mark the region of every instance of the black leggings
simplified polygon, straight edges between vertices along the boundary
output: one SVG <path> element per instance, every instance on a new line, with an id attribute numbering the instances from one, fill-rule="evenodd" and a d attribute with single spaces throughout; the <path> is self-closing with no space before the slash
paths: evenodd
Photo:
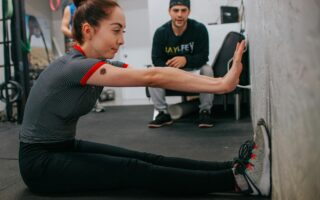
<path id="1" fill-rule="evenodd" d="M 169 157 L 134 151 L 109 145 L 77 140 L 67 141 L 69 142 L 45 144 L 32 144 L 20 143 L 19 162 L 21 175 L 24 181 L 31 191 L 41 193 L 55 193 L 83 191 L 104 191 L 114 189 L 123 189 L 127 188 L 138 189 L 146 189 L 164 193 L 193 194 L 202 194 L 214 192 L 232 192 L 235 187 L 235 182 L 231 162 L 211 162 Z"/>

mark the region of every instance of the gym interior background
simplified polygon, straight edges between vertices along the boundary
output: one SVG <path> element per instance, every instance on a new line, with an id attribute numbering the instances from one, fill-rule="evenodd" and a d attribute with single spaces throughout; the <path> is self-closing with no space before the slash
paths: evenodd
<path id="1" fill-rule="evenodd" d="M 320 199 L 320 185 L 318 169 L 320 168 L 320 106 L 320 56 L 320 2 L 316 0 L 284 0 L 280 1 L 244 0 L 244 19 L 243 27 L 250 46 L 250 76 L 251 88 L 250 105 L 251 123 L 253 128 L 260 118 L 265 118 L 272 135 L 272 199 Z M 126 12 L 127 25 L 126 42 L 119 53 L 116 59 L 129 63 L 133 66 L 144 67 L 151 64 L 151 44 L 153 33 L 158 26 L 170 18 L 167 14 L 168 0 L 117 0 Z M 193 0 L 191 17 L 203 22 L 207 26 L 210 36 L 210 62 L 212 62 L 222 40 L 227 32 L 240 30 L 241 23 L 221 24 L 220 9 L 222 5 L 241 7 L 241 0 Z M 44 35 L 51 37 L 46 39 L 49 50 L 50 59 L 60 55 L 64 50 L 64 40 L 60 28 L 62 12 L 61 8 L 56 11 L 51 11 L 48 1 L 38 0 L 24 0 L 26 13 L 36 16 L 44 26 Z M 114 88 L 116 92 L 115 100 L 107 105 L 127 105 L 150 104 L 143 88 Z M 0 47 L 0 83 L 4 83 L 4 54 L 3 45 Z M 0 113 L 6 113 L 6 106 L 5 102 L 0 102 Z M 0 31 L 0 38 L 3 38 L 3 31 Z M 0 122 L 0 126 L 4 127 L 6 123 Z M 1 21 L 1 29 L 4 22 Z"/>

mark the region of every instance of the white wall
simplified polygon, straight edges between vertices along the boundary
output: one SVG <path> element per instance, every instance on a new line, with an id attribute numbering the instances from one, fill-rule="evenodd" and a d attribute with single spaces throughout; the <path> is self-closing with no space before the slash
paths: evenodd
<path id="1" fill-rule="evenodd" d="M 117 59 L 118 59 L 127 63 L 131 66 L 137 68 L 144 68 L 151 63 L 151 58 L 150 45 L 151 43 L 149 34 L 149 23 L 148 12 L 148 0 L 131 1 L 133 0 L 119 0 L 118 2 L 123 9 L 125 13 L 126 17 L 126 24 L 125 43 L 118 54 Z M 129 102 L 138 99 L 143 99 L 147 102 L 144 88 L 140 87 L 140 88 L 121 88 L 123 102 L 126 102 L 126 104 L 132 104 Z"/>

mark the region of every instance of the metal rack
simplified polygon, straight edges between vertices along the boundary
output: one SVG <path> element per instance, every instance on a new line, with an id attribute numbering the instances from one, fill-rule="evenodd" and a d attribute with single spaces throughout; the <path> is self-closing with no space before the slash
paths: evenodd
<path id="1" fill-rule="evenodd" d="M 4 53 L 4 83 L 0 83 L 0 98 L 6 105 L 6 117 L 8 121 L 21 123 L 22 121 L 25 104 L 30 89 L 29 78 L 29 69 L 28 52 L 22 49 L 27 44 L 25 20 L 25 12 L 24 1 L 16 0 L 2 0 L 2 19 L 0 19 L 3 25 L 2 29 L 3 31 L 3 39 L 0 43 L 3 47 Z M 11 40 L 9 36 L 9 30 L 11 34 Z M 16 107 L 16 115 L 13 113 Z"/>

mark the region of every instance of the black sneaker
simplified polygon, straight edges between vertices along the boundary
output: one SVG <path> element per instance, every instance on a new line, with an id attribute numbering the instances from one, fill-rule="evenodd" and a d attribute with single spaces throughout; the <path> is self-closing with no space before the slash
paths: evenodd
<path id="1" fill-rule="evenodd" d="M 161 127 L 165 125 L 169 125 L 173 123 L 173 121 L 170 115 L 165 113 L 162 111 L 156 116 L 155 120 L 151 121 L 148 125 L 149 128 L 157 128 Z"/>
<path id="2" fill-rule="evenodd" d="M 206 128 L 213 127 L 213 120 L 211 116 L 209 111 L 207 110 L 202 110 L 199 115 L 199 122 L 198 127 L 201 128 Z"/>

